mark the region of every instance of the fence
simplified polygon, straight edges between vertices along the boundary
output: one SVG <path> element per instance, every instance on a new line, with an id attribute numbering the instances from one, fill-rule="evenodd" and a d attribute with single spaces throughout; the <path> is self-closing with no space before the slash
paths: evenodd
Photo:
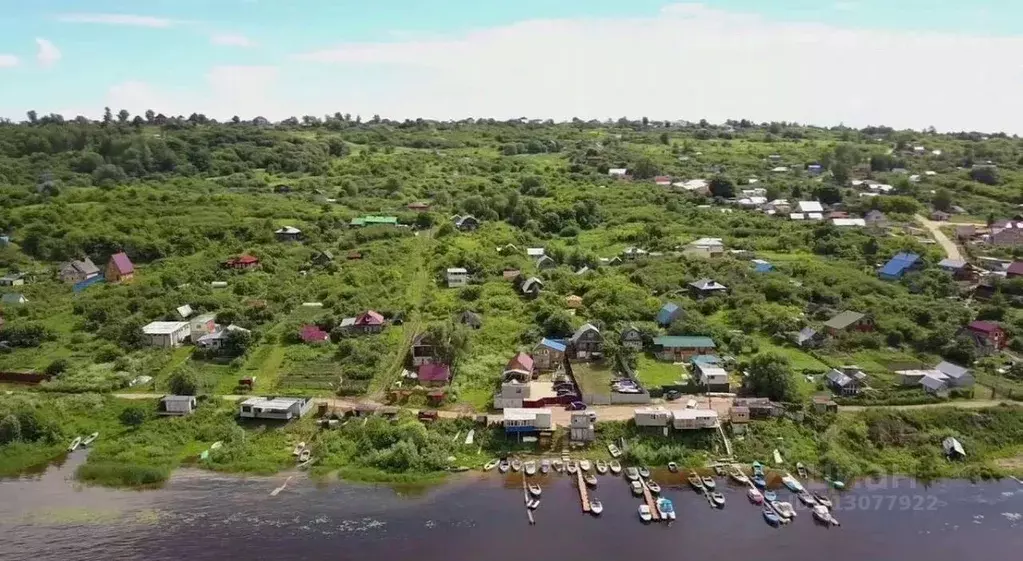
<path id="1" fill-rule="evenodd" d="M 78 293 L 93 285 L 100 283 L 105 282 L 105 278 L 101 275 L 96 276 L 79 282 L 74 284 L 72 288 L 74 293 Z"/>

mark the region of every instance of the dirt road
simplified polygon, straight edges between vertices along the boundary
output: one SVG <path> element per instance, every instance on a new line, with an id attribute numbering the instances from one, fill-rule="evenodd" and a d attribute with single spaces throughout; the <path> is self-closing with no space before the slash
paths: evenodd
<path id="1" fill-rule="evenodd" d="M 994 400 L 971 400 L 967 401 L 956 401 L 910 405 L 888 405 L 866 406 L 839 406 L 839 413 L 854 412 L 858 412 L 866 410 L 911 410 L 941 407 L 949 407 L 965 409 L 979 409 L 998 406 L 1003 404 L 1017 406 L 1021 404 L 1008 401 Z"/>
<path id="2" fill-rule="evenodd" d="M 914 219 L 930 232 L 937 242 L 943 249 L 949 259 L 958 260 L 964 260 L 957 245 L 951 240 L 947 236 L 940 228 L 941 223 L 926 219 L 924 216 L 917 214 Z"/>

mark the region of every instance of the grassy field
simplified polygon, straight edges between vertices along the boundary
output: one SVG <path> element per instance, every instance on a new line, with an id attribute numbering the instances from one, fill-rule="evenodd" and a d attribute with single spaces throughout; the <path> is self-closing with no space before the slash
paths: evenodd
<path id="1" fill-rule="evenodd" d="M 644 354 L 638 357 L 637 371 L 637 375 L 641 383 L 648 388 L 678 383 L 681 380 L 688 379 L 688 373 L 684 366 L 663 361 L 659 361 Z"/>
<path id="2" fill-rule="evenodd" d="M 589 362 L 572 363 L 572 371 L 578 385 L 584 396 L 588 394 L 610 398 L 611 392 L 611 380 L 613 372 L 609 366 L 603 363 Z"/>

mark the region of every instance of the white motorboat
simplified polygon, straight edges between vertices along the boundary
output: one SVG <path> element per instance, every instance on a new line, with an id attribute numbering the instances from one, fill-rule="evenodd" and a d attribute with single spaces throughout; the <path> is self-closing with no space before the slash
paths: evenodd
<path id="1" fill-rule="evenodd" d="M 714 490 L 716 487 L 716 482 L 712 477 L 708 476 L 702 476 L 702 482 L 704 487 L 709 490 Z"/>
<path id="2" fill-rule="evenodd" d="M 74 451 L 79 447 L 82 441 L 82 437 L 79 436 L 74 439 L 71 442 L 68 447 L 68 452 Z"/>
<path id="3" fill-rule="evenodd" d="M 594 515 L 599 515 L 603 512 L 603 507 L 602 503 L 598 500 L 594 498 L 590 502 L 590 512 Z"/>
<path id="4" fill-rule="evenodd" d="M 539 497 L 542 493 L 541 487 L 537 484 L 529 484 L 528 489 L 529 493 L 535 497 Z"/>
<path id="5" fill-rule="evenodd" d="M 640 466 L 642 467 L 639 467 L 638 472 L 641 477 L 646 478 L 650 477 L 650 469 L 644 466 Z"/>
<path id="6" fill-rule="evenodd" d="M 822 505 L 817 505 L 812 508 L 813 517 L 820 522 L 826 525 L 839 525 L 838 521 L 834 518 L 828 509 Z"/>
<path id="7" fill-rule="evenodd" d="M 569 460 L 566 464 L 566 469 L 568 473 L 573 474 L 577 473 L 578 469 L 577 463 L 573 460 Z"/>
<path id="8" fill-rule="evenodd" d="M 585 482 L 588 486 L 595 487 L 598 482 L 596 476 L 592 474 L 588 473 L 583 476 Z"/>
<path id="9" fill-rule="evenodd" d="M 612 474 L 617 475 L 621 473 L 622 467 L 620 463 L 616 460 L 612 460 L 608 465 L 609 469 Z"/>
<path id="10" fill-rule="evenodd" d="M 640 519 L 644 522 L 650 522 L 652 519 L 652 514 L 650 508 L 647 504 L 641 504 L 638 509 Z"/>
<path id="11" fill-rule="evenodd" d="M 814 497 L 818 504 L 830 509 L 833 505 L 832 501 L 826 496 L 822 493 L 813 493 Z"/>
<path id="12" fill-rule="evenodd" d="M 499 463 L 499 460 L 495 459 L 489 461 L 483 465 L 483 470 L 486 471 L 490 471 L 497 467 Z"/>
<path id="13" fill-rule="evenodd" d="M 535 461 L 528 461 L 524 463 L 524 471 L 527 476 L 534 476 L 537 472 L 537 465 Z"/>
<path id="14" fill-rule="evenodd" d="M 81 443 L 82 446 L 88 446 L 92 444 L 99 436 L 99 432 L 94 432 L 85 438 Z"/>
<path id="15" fill-rule="evenodd" d="M 633 494 L 639 496 L 643 494 L 643 485 L 637 480 L 632 480 L 630 484 Z"/>
<path id="16" fill-rule="evenodd" d="M 638 480 L 640 476 L 638 469 L 630 466 L 625 469 L 625 474 L 626 478 L 632 481 Z"/>
<path id="17" fill-rule="evenodd" d="M 659 498 L 656 502 L 656 506 L 660 519 L 668 521 L 676 520 L 676 516 L 672 501 L 665 498 Z"/>
<path id="18" fill-rule="evenodd" d="M 782 482 L 784 486 L 794 493 L 800 493 L 804 491 L 804 488 L 799 481 L 795 478 L 789 473 L 786 473 L 782 478 Z"/>
<path id="19" fill-rule="evenodd" d="M 713 492 L 710 496 L 713 503 L 715 507 L 722 508 L 725 504 L 726 500 L 723 494 L 719 492 Z"/>
<path id="20" fill-rule="evenodd" d="M 591 468 L 591 462 L 587 459 L 582 459 L 579 463 L 579 468 L 583 471 L 589 471 Z"/>
<path id="21" fill-rule="evenodd" d="M 303 442 L 299 442 L 294 448 L 292 452 L 293 456 L 299 456 L 305 448 L 307 443 Z"/>
<path id="22" fill-rule="evenodd" d="M 646 487 L 652 492 L 650 493 L 658 494 L 661 492 L 661 488 L 659 484 L 655 481 L 651 480 L 645 480 Z"/>
<path id="23" fill-rule="evenodd" d="M 797 514 L 791 503 L 786 502 L 772 501 L 771 505 L 778 514 L 784 519 L 789 519 L 794 518 Z"/>
<path id="24" fill-rule="evenodd" d="M 556 460 L 553 460 L 552 464 L 554 471 L 559 472 L 559 473 L 563 471 L 564 467 L 562 460 L 558 459 L 554 459 Z"/>

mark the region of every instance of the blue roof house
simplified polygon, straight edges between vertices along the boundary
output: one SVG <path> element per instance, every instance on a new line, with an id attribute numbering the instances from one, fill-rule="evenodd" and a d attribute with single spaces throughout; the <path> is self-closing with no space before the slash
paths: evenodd
<path id="1" fill-rule="evenodd" d="M 914 253 L 904 252 L 900 252 L 884 265 L 879 272 L 879 277 L 884 280 L 900 280 L 905 273 L 921 264 L 919 255 Z"/>
<path id="2" fill-rule="evenodd" d="M 773 271 L 774 267 L 771 263 L 765 260 L 757 259 L 752 259 L 753 268 L 754 272 L 759 273 L 765 273 Z"/>
<path id="3" fill-rule="evenodd" d="M 657 314 L 656 321 L 660 326 L 665 327 L 669 325 L 681 314 L 681 310 L 677 304 L 669 302 L 669 303 L 664 304 Z"/>

